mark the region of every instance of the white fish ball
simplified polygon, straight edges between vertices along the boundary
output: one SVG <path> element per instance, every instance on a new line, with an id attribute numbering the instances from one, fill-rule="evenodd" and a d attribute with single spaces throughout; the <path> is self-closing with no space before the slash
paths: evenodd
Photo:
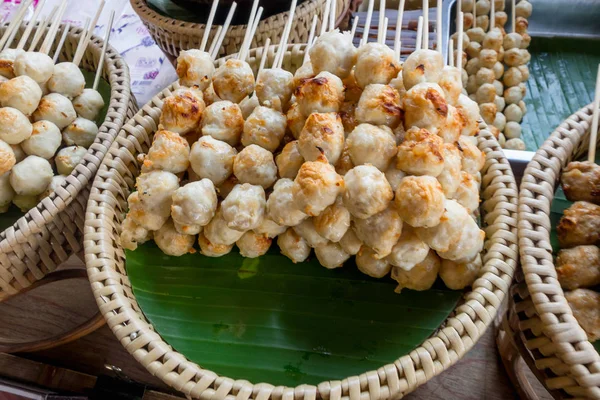
<path id="1" fill-rule="evenodd" d="M 86 148 L 79 146 L 70 146 L 62 149 L 58 152 L 55 158 L 55 163 L 59 174 L 64 175 L 69 175 L 81 161 L 84 157 L 87 152 Z"/>
<path id="2" fill-rule="evenodd" d="M 63 130 L 63 139 L 67 145 L 75 145 L 89 148 L 93 143 L 99 131 L 98 127 L 96 126 L 95 122 L 79 117 Z"/>
<path id="3" fill-rule="evenodd" d="M 50 163 L 46 160 L 37 156 L 29 156 L 22 161 L 14 166 L 11 172 L 10 179 L 11 185 L 18 195 L 33 196 L 41 194 L 47 187 L 51 181 L 54 174 Z"/>
<path id="4" fill-rule="evenodd" d="M 85 118 L 92 121 L 95 121 L 102 110 L 105 104 L 104 100 L 101 94 L 97 91 L 93 89 L 86 88 L 82 93 L 73 100 L 73 106 L 78 116 Z"/>
<path id="5" fill-rule="evenodd" d="M 38 83 L 45 83 L 50 79 L 54 71 L 54 61 L 46 54 L 38 52 L 25 52 L 18 55 L 15 60 L 13 68 L 16 76 L 28 76 Z"/>
<path id="6" fill-rule="evenodd" d="M 81 94 L 85 87 L 85 79 L 82 72 L 76 65 L 71 62 L 63 62 L 55 65 L 52 77 L 48 81 L 48 89 L 52 92 L 61 94 L 69 99 L 73 99 Z"/>
<path id="7" fill-rule="evenodd" d="M 10 107 L 0 108 L 0 139 L 9 144 L 14 145 L 18 144 L 27 139 L 31 136 L 33 128 L 28 118 L 21 112 L 17 109 Z"/>
<path id="8" fill-rule="evenodd" d="M 49 159 L 54 156 L 61 144 L 61 134 L 59 129 L 52 123 L 48 121 L 38 121 L 33 124 L 33 128 L 31 136 L 20 144 L 27 155 L 35 155 L 47 159 Z"/>
<path id="9" fill-rule="evenodd" d="M 73 122 L 77 117 L 77 115 L 71 101 L 62 95 L 57 93 L 51 93 L 42 98 L 37 109 L 33 115 L 35 121 L 46 120 L 52 122 L 61 130 L 63 129 Z"/>

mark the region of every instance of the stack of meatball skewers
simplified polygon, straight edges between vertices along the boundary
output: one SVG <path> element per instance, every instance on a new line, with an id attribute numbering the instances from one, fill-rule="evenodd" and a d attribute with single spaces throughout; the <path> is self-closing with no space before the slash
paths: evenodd
<path id="1" fill-rule="evenodd" d="M 44 34 L 48 21 L 41 23 L 27 52 L 24 47 L 44 5 L 42 0 L 15 48 L 10 48 L 17 32 L 28 3 L 24 3 L 20 12 L 8 27 L 0 43 L 5 46 L 0 53 L 0 159 L 0 212 L 7 212 L 12 203 L 24 212 L 34 207 L 44 197 L 49 195 L 65 182 L 66 178 L 82 159 L 95 139 L 98 129 L 95 121 L 104 106 L 104 101 L 97 89 L 103 65 L 100 61 L 93 88 L 85 89 L 85 79 L 78 66 L 82 58 L 103 5 L 97 11 L 92 27 L 83 33 L 73 62 L 63 62 L 55 64 L 70 27 L 66 25 L 53 59 L 48 55 L 59 28 L 61 19 L 67 4 L 63 2 L 50 20 L 50 26 L 43 42 L 36 52 L 37 44 Z M 111 15 L 111 21 L 106 32 L 104 54 L 114 15 Z"/>
<path id="2" fill-rule="evenodd" d="M 132 251 L 140 244 L 152 238 L 163 252 L 176 257 L 193 251 L 197 239 L 202 255 L 216 257 L 229 253 L 236 244 L 244 257 L 258 257 L 266 253 L 275 239 L 281 252 L 295 263 L 305 261 L 314 249 L 317 260 L 326 268 L 339 268 L 353 256 L 361 272 L 379 279 L 389 274 L 398 282 L 398 289 L 427 290 L 439 275 L 449 288 L 460 289 L 470 285 L 479 273 L 484 234 L 477 224 L 481 173 L 486 158 L 476 145 L 481 117 L 476 103 L 462 93 L 461 70 L 445 63 L 441 53 L 424 47 L 413 52 L 403 64 L 399 58 L 400 38 L 397 34 L 393 50 L 383 43 L 385 20 L 380 19 L 378 41 L 367 44 L 368 30 L 363 33 L 363 45 L 356 49 L 350 33 L 336 30 L 332 18 L 323 18 L 323 33 L 308 44 L 306 62 L 293 74 L 281 68 L 292 19 L 290 18 L 271 68 L 262 68 L 255 79 L 251 68 L 244 60 L 250 42 L 245 40 L 239 57 L 229 59 L 216 69 L 196 52 L 182 52 L 177 70 L 183 87 L 165 99 L 159 127 L 148 153 L 140 157 L 141 169 L 122 229 L 121 244 Z M 428 35 L 426 24 L 421 23 L 420 38 Z M 251 14 L 250 28 L 258 23 L 257 18 Z"/>

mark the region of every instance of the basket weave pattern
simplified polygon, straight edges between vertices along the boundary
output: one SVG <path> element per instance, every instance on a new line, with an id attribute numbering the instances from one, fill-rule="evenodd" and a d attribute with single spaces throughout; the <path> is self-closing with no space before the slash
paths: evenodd
<path id="1" fill-rule="evenodd" d="M 517 312 L 521 312 L 520 330 L 527 333 L 525 343 L 536 360 L 536 366 L 546 374 L 546 386 L 551 389 L 562 389 L 571 396 L 600 398 L 600 356 L 574 317 L 558 281 L 552 255 L 552 249 L 550 241 L 551 223 L 550 219 L 551 205 L 563 168 L 571 161 L 586 153 L 589 142 L 589 132 L 593 107 L 589 105 L 572 115 L 561 124 L 538 150 L 526 170 L 522 180 L 519 204 L 519 241 L 521 261 L 527 288 L 521 288 L 518 299 L 525 299 L 517 304 Z"/>
<path id="2" fill-rule="evenodd" d="M 126 349 L 153 374 L 191 398 L 234 399 L 349 399 L 354 400 L 399 398 L 451 366 L 469 350 L 492 322 L 501 303 L 510 286 L 517 263 L 517 189 L 511 169 L 498 144 L 488 130 L 482 130 L 479 139 L 479 148 L 486 153 L 486 163 L 482 173 L 483 219 L 487 237 L 481 274 L 452 316 L 448 318 L 437 333 L 412 352 L 381 368 L 339 381 L 323 382 L 317 386 L 303 385 L 293 388 L 263 384 L 254 385 L 247 381 L 222 377 L 191 362 L 170 347 L 153 329 L 142 313 L 133 293 L 126 271 L 125 253 L 118 243 L 121 223 L 127 210 L 127 198 L 134 185 L 139 169 L 136 155 L 149 149 L 161 112 L 163 99 L 180 86 L 176 82 L 145 105 L 135 117 L 125 125 L 104 160 L 95 179 L 87 208 L 84 245 L 88 273 L 96 300 L 111 329 Z M 285 56 L 284 65 L 300 66 L 304 52 L 304 45 L 289 46 Z M 263 50 L 251 50 L 249 61 L 251 65 L 257 63 Z M 272 60 L 272 47 L 268 52 Z"/>
<path id="3" fill-rule="evenodd" d="M 149 8 L 145 0 L 130 0 L 132 6 L 141 19 L 153 38 L 164 52 L 175 59 L 181 50 L 196 49 L 200 47 L 201 40 L 205 30 L 205 24 L 187 22 L 166 17 Z M 319 31 L 326 0 L 307 0 L 296 8 L 294 19 L 290 32 L 289 43 L 307 43 L 312 20 L 314 15 L 318 15 L 317 32 Z M 279 43 L 286 22 L 289 16 L 289 11 L 268 17 L 260 22 L 251 43 L 250 48 L 263 46 L 267 38 L 271 38 L 271 43 L 275 44 Z M 229 28 L 219 52 L 219 57 L 239 52 L 246 30 L 246 25 L 234 25 Z M 336 0 L 338 13 L 342 13 L 349 8 L 350 0 Z M 215 34 L 217 27 L 213 25 L 209 37 L 209 44 Z"/>
<path id="4" fill-rule="evenodd" d="M 103 158 L 123 124 L 133 116 L 137 110 L 135 100 L 130 90 L 129 68 L 115 49 L 108 45 L 105 61 L 103 76 L 111 85 L 111 96 L 105 121 L 99 128 L 99 133 L 83 160 L 67 178 L 65 183 L 53 194 L 44 199 L 11 227 L 0 233 L 0 301 L 17 293 L 54 270 L 71 255 L 82 251 L 83 229 L 85 214 L 85 208 L 92 180 Z M 102 39 L 93 36 L 80 65 L 86 70 L 95 71 L 98 64 L 103 43 Z M 60 55 L 59 61 L 72 61 L 82 30 L 73 26 L 68 34 Z M 57 35 L 50 54 L 53 55 L 61 35 Z M 5 27 L 0 27 L 0 35 L 4 31 Z"/>

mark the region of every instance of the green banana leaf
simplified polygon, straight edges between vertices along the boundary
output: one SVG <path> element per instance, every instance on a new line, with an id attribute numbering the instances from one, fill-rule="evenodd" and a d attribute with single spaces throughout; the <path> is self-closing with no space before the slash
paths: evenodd
<path id="1" fill-rule="evenodd" d="M 527 150 L 536 151 L 554 130 L 559 125 L 568 117 L 575 112 L 593 101 L 597 69 L 600 62 L 600 41 L 571 38 L 552 38 L 534 37 L 529 50 L 531 54 L 530 69 L 530 77 L 526 84 L 527 92 L 524 100 L 527 106 L 527 111 L 522 123 L 522 138 L 526 144 Z"/>
<path id="2" fill-rule="evenodd" d="M 109 83 L 105 79 L 100 79 L 98 87 L 98 90 L 104 99 L 105 105 L 98 115 L 96 123 L 99 126 L 105 121 L 110 99 L 111 91 Z M 11 226 L 20 218 L 25 214 L 16 207 L 13 204 L 6 213 L 0 213 L 0 233 Z M 94 73 L 81 69 L 86 81 L 86 87 L 92 87 L 96 73 Z"/>
<path id="3" fill-rule="evenodd" d="M 316 384 L 326 380 L 341 379 L 381 367 L 408 353 L 435 332 L 456 306 L 463 292 L 447 290 L 440 281 L 432 289 L 422 292 L 403 290 L 401 294 L 394 293 L 395 283 L 389 278 L 373 279 L 359 272 L 353 262 L 348 262 L 343 268 L 328 270 L 320 265 L 313 255 L 307 262 L 295 264 L 279 253 L 275 243 L 267 254 L 257 259 L 244 259 L 236 249 L 222 258 L 208 258 L 197 253 L 178 257 L 166 256 L 152 241 L 127 254 L 127 272 L 137 300 L 144 314 L 163 338 L 178 351 L 203 367 L 228 377 L 278 385 Z"/>

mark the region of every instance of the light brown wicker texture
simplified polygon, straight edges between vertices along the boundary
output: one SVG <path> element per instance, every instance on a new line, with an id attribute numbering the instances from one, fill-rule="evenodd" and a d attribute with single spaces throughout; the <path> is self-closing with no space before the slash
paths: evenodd
<path id="1" fill-rule="evenodd" d="M 130 90 L 129 68 L 115 49 L 108 45 L 104 66 L 103 76 L 111 85 L 111 96 L 105 121 L 100 128 L 94 144 L 90 147 L 84 159 L 67 178 L 66 182 L 52 195 L 44 199 L 11 227 L 0 233 L 0 301 L 17 293 L 54 270 L 71 255 L 82 250 L 83 226 L 85 215 L 85 208 L 92 180 L 103 158 L 123 124 L 137 111 L 135 100 Z M 90 71 L 95 71 L 99 61 L 103 40 L 94 36 L 87 49 L 81 63 L 81 67 Z M 73 27 L 70 31 L 62 48 L 59 61 L 68 61 L 72 60 L 82 29 Z M 61 29 L 49 54 L 54 54 L 55 48 L 60 38 Z M 5 30 L 1 27 L 0 34 Z"/>
<path id="2" fill-rule="evenodd" d="M 463 301 L 435 334 L 412 352 L 381 368 L 339 381 L 324 382 L 317 386 L 303 385 L 293 388 L 263 384 L 256 385 L 244 380 L 234 380 L 204 369 L 170 347 L 153 329 L 140 310 L 127 277 L 125 253 L 119 244 L 120 225 L 127 209 L 127 198 L 134 185 L 139 166 L 135 155 L 147 151 L 157 126 L 164 98 L 179 86 L 175 83 L 145 105 L 135 117 L 125 125 L 104 160 L 95 179 L 87 208 L 84 245 L 87 270 L 95 298 L 111 329 L 126 349 L 153 374 L 191 398 L 240 400 L 253 399 L 347 399 L 354 400 L 399 398 L 451 366 L 469 350 L 492 322 L 501 303 L 510 286 L 517 263 L 518 250 L 516 240 L 517 188 L 511 169 L 498 144 L 485 128 L 479 136 L 479 147 L 486 153 L 486 163 L 482 173 L 483 220 L 487 236 L 485 245 L 484 266 L 471 291 L 465 294 Z M 301 65 L 304 45 L 292 45 L 286 51 L 284 65 Z M 250 52 L 249 63 L 256 63 L 262 52 L 261 48 Z"/>
<path id="3" fill-rule="evenodd" d="M 147 4 L 147 0 L 130 0 L 132 6 L 141 19 L 155 41 L 164 52 L 173 58 L 177 58 L 181 50 L 196 49 L 200 47 L 201 40 L 205 30 L 205 24 L 187 22 L 164 16 L 151 9 Z M 296 9 L 288 43 L 307 43 L 309 32 L 314 14 L 318 16 L 317 33 L 320 26 L 325 6 L 326 0 L 307 0 L 299 5 Z M 290 12 L 286 12 L 271 16 L 261 21 L 258 26 L 250 47 L 253 48 L 263 46 L 269 37 L 273 45 L 279 43 Z M 246 30 L 246 25 L 232 25 L 229 29 L 219 52 L 219 57 L 239 52 Z M 338 17 L 343 16 L 349 8 L 351 0 L 336 0 Z M 212 26 L 209 42 L 214 36 L 218 26 Z"/>
<path id="4" fill-rule="evenodd" d="M 529 302 L 518 306 L 524 309 L 529 306 L 530 319 L 521 323 L 522 330 L 528 330 L 533 336 L 526 341 L 526 345 L 535 355 L 538 368 L 550 370 L 546 384 L 550 389 L 561 389 L 570 395 L 578 397 L 600 398 L 600 356 L 591 343 L 587 339 L 586 335 L 575 319 L 559 284 L 553 260 L 550 239 L 551 224 L 550 217 L 551 204 L 563 169 L 568 163 L 584 154 L 588 149 L 590 124 L 592 117 L 592 105 L 578 111 L 563 122 L 538 150 L 527 168 L 523 177 L 519 202 L 519 240 L 521 261 L 529 294 Z M 525 292 L 521 298 L 528 298 Z"/>

